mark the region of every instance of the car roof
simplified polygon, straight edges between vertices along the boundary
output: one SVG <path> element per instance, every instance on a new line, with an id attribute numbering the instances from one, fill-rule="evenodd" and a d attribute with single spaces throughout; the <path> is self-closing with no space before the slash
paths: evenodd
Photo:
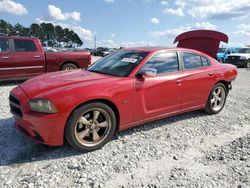
<path id="1" fill-rule="evenodd" d="M 210 55 L 209 57 L 209 55 L 205 53 L 200 51 L 187 48 L 173 47 L 135 47 L 131 48 L 125 48 L 121 50 L 126 50 L 130 51 L 128 50 L 137 51 L 143 51 L 153 53 L 159 51 L 165 50 L 174 51 L 187 51 L 193 53 L 191 52 L 196 53 L 197 53 L 204 56 L 212 58 L 211 57 Z"/>

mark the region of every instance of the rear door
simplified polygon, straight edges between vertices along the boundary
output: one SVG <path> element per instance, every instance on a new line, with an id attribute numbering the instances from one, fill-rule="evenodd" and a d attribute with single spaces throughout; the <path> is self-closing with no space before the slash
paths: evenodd
<path id="1" fill-rule="evenodd" d="M 11 49 L 10 40 L 7 38 L 1 38 L 0 41 L 0 79 L 4 79 L 13 77 L 14 73 L 15 75 L 14 68 L 13 59 Z"/>
<path id="2" fill-rule="evenodd" d="M 211 68 L 210 63 L 208 59 L 200 55 L 194 53 L 188 52 L 182 52 L 181 55 L 181 59 L 183 66 L 183 77 L 184 93 L 183 98 L 182 109 L 188 109 L 197 107 L 205 105 L 212 87 L 216 81 L 215 73 L 214 69 Z"/>
<path id="3" fill-rule="evenodd" d="M 41 48 L 39 40 L 31 39 L 13 39 L 14 55 L 15 72 L 18 77 L 26 77 L 35 76 L 41 74 L 45 72 L 45 59 L 43 51 Z"/>

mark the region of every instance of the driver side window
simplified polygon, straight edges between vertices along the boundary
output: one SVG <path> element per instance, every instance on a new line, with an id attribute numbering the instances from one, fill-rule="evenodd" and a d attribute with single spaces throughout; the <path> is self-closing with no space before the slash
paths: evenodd
<path id="1" fill-rule="evenodd" d="M 155 55 L 146 63 L 142 69 L 149 69 L 147 68 L 155 69 L 157 73 L 157 75 L 165 74 L 168 73 L 175 72 L 179 70 L 179 66 L 177 54 L 176 52 L 164 52 Z"/>

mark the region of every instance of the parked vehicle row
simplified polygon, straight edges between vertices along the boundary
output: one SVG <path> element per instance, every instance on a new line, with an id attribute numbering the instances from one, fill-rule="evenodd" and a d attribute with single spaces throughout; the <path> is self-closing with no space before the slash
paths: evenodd
<path id="1" fill-rule="evenodd" d="M 231 47 L 229 48 L 219 48 L 217 55 L 217 60 L 222 63 L 226 63 L 225 62 L 227 59 L 229 54 L 237 53 L 239 49 L 240 48 L 235 48 Z"/>
<path id="2" fill-rule="evenodd" d="M 222 63 L 227 63 L 232 64 L 238 66 L 236 67 L 250 68 L 250 48 L 234 48 L 230 47 L 232 48 L 219 48 L 218 51 L 217 56 L 217 60 Z"/>
<path id="3" fill-rule="evenodd" d="M 237 66 L 238 67 L 250 68 L 250 48 L 242 48 L 240 49 L 239 49 L 238 53 L 236 53 L 228 55 L 228 60 L 227 58 L 226 63 L 229 63 Z"/>
<path id="4" fill-rule="evenodd" d="M 92 50 L 91 53 L 92 55 L 97 56 L 102 56 L 103 57 L 113 53 L 117 51 L 117 49 L 113 48 L 99 47 L 97 48 Z"/>
<path id="5" fill-rule="evenodd" d="M 57 51 L 52 53 L 48 52 L 44 52 L 43 48 L 39 39 L 33 38 L 9 37 L 0 37 L 0 80 L 10 79 L 14 79 L 27 78 L 50 72 L 62 70 L 68 70 L 80 68 L 87 68 L 91 63 L 91 56 L 90 52 L 85 51 L 73 52 L 63 52 Z"/>
<path id="6" fill-rule="evenodd" d="M 79 70 L 68 72 L 58 72 L 36 77 L 25 82 L 11 91 L 9 100 L 11 112 L 13 113 L 17 127 L 26 135 L 40 143 L 55 146 L 62 145 L 66 139 L 74 148 L 82 151 L 89 151 L 101 148 L 106 143 L 110 140 L 117 130 L 123 130 L 149 121 L 193 110 L 203 109 L 210 114 L 219 113 L 224 107 L 229 90 L 232 88 L 231 83 L 237 76 L 237 68 L 233 65 L 219 63 L 215 60 L 220 40 L 225 42 L 229 39 L 225 34 L 213 31 L 202 30 L 185 33 L 177 37 L 175 41 L 178 42 L 178 48 L 131 48 L 120 50 L 104 58 L 93 64 L 86 70 Z"/>

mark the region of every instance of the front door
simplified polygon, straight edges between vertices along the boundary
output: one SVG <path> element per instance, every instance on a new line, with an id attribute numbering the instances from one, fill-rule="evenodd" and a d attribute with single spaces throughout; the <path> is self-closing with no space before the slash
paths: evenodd
<path id="1" fill-rule="evenodd" d="M 154 69 L 157 73 L 157 75 L 152 77 L 148 76 L 143 76 L 143 78 L 135 78 L 135 107 L 134 120 L 139 121 L 143 120 L 150 119 L 178 111 L 180 110 L 182 99 L 183 92 L 182 81 L 182 74 L 179 70 L 179 65 L 177 56 L 177 52 L 163 52 L 153 56 L 143 67 L 141 70 L 142 71 L 149 69 Z"/>
<path id="2" fill-rule="evenodd" d="M 10 43 L 9 39 L 7 39 L 1 38 L 0 41 L 0 79 L 4 79 L 12 77 L 15 74 L 14 69 L 13 59 L 11 49 Z"/>

